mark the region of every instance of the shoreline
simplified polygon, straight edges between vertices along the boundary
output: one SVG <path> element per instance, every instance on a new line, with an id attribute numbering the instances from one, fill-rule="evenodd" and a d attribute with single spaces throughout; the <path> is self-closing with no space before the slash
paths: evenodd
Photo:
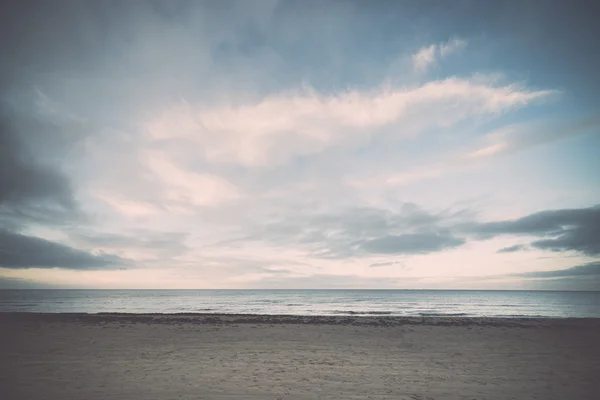
<path id="1" fill-rule="evenodd" d="M 375 326 L 389 327 L 411 325 L 414 326 L 468 326 L 527 327 L 553 327 L 562 326 L 566 327 L 595 328 L 600 329 L 600 318 L 566 317 L 562 318 L 550 317 L 495 317 L 443 316 L 401 316 L 379 315 L 311 315 L 257 314 L 201 313 L 126 313 L 112 312 L 90 313 L 50 313 L 28 312 L 0 312 L 0 322 L 22 321 L 97 323 L 158 324 L 196 324 L 219 325 L 232 324 L 329 325 Z"/>

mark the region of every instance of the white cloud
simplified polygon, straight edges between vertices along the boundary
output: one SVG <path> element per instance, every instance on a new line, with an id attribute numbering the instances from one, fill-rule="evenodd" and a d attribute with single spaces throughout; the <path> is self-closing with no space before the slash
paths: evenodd
<path id="1" fill-rule="evenodd" d="M 412 55 L 412 62 L 414 70 L 421 73 L 425 72 L 435 65 L 441 60 L 455 53 L 462 51 L 467 45 L 467 41 L 459 38 L 453 38 L 444 43 L 430 45 L 422 48 Z"/>
<path id="2" fill-rule="evenodd" d="M 467 46 L 467 42 L 465 40 L 458 38 L 452 38 L 447 42 L 439 45 L 439 53 L 442 58 L 446 57 L 452 54 L 463 50 Z"/>
<path id="3" fill-rule="evenodd" d="M 87 195 L 92 199 L 101 201 L 122 217 L 131 220 L 148 222 L 150 217 L 157 221 L 164 220 L 170 215 L 187 214 L 195 212 L 198 208 L 220 206 L 240 198 L 241 194 L 237 187 L 221 176 L 201 171 L 193 171 L 177 162 L 173 154 L 166 149 L 158 150 L 145 148 L 141 142 L 137 156 L 125 160 L 119 159 L 116 164 L 130 171 L 123 171 L 121 181 L 117 179 L 116 183 L 110 181 L 96 185 L 89 184 Z M 136 174 L 131 175 L 131 170 L 135 170 Z M 152 179 L 147 182 L 149 175 Z"/>
<path id="4" fill-rule="evenodd" d="M 370 187 L 393 186 L 401 186 L 427 179 L 437 178 L 449 172 L 448 165 L 438 164 L 421 167 L 417 167 L 408 171 L 389 174 L 364 179 L 352 178 L 345 180 L 346 184 L 352 187 Z"/>
<path id="5" fill-rule="evenodd" d="M 387 127 L 396 128 L 389 134 L 396 138 L 408 137 L 430 127 L 446 127 L 470 117 L 498 114 L 511 108 L 525 105 L 534 100 L 549 95 L 551 91 L 531 91 L 517 85 L 498 85 L 494 80 L 484 76 L 476 76 L 472 78 L 452 78 L 429 82 L 419 86 L 383 88 L 373 91 L 350 90 L 333 95 L 324 95 L 311 90 L 271 95 L 255 103 L 238 106 L 203 107 L 182 103 L 166 110 L 142 125 L 149 140 L 179 140 L 184 142 L 208 162 L 218 164 L 236 164 L 248 166 L 271 166 L 284 163 L 297 156 L 315 154 L 331 147 L 362 144 L 381 129 Z"/>
<path id="6" fill-rule="evenodd" d="M 577 135 L 589 133 L 597 133 L 597 129 L 600 125 L 600 120 L 597 116 L 592 115 L 562 124 L 549 121 L 539 121 L 508 125 L 494 130 L 484 135 L 474 149 L 439 162 L 427 165 L 416 166 L 406 171 L 378 175 L 362 179 L 356 178 L 346 179 L 345 184 L 354 187 L 401 186 L 424 180 L 436 178 L 471 169 L 479 163 L 493 158 Z"/>
<path id="7" fill-rule="evenodd" d="M 145 164 L 156 175 L 161 178 L 166 188 L 166 201 L 199 206 L 210 206 L 215 205 L 238 198 L 239 196 L 237 189 L 223 178 L 212 174 L 194 172 L 183 168 L 178 165 L 165 154 L 157 151 L 145 153 Z"/>
<path id="8" fill-rule="evenodd" d="M 145 202 L 127 198 L 117 193 L 113 193 L 104 191 L 93 191 L 92 196 L 105 202 L 121 215 L 127 218 L 141 218 L 156 214 L 161 210 L 153 205 Z"/>
<path id="9" fill-rule="evenodd" d="M 483 139 L 484 144 L 477 149 L 465 155 L 464 158 L 480 158 L 497 156 L 503 153 L 516 151 L 562 139 L 566 137 L 592 132 L 600 126 L 600 118 L 595 115 L 584 117 L 565 124 L 556 124 L 555 122 L 543 121 L 529 122 L 509 125 L 497 129 L 485 135 Z"/>
<path id="10" fill-rule="evenodd" d="M 422 72 L 426 71 L 430 66 L 436 62 L 436 51 L 437 47 L 434 43 L 432 45 L 422 48 L 416 53 L 412 57 L 414 69 L 417 71 Z"/>
<path id="11" fill-rule="evenodd" d="M 505 142 L 497 142 L 499 143 L 492 144 L 469 153 L 464 157 L 469 158 L 476 158 L 489 157 L 497 154 L 505 150 L 509 147 L 509 144 Z"/>

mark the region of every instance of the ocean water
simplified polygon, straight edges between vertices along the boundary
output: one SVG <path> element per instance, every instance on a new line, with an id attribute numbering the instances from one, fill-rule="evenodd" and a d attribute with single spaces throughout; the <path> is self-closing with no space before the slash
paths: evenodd
<path id="1" fill-rule="evenodd" d="M 131 313 L 217 313 L 315 315 L 372 315 L 417 316 L 554 317 L 600 317 L 600 292 L 516 291 L 363 290 L 0 290 L 0 311 L 41 312 L 61 312 L 95 313 L 108 312 Z"/>

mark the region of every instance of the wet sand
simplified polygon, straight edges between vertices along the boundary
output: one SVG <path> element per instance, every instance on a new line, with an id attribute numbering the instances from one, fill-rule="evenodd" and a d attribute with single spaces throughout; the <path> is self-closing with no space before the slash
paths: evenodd
<path id="1" fill-rule="evenodd" d="M 600 390 L 600 319 L 496 319 L 474 318 L 330 317 L 199 315 L 130 315 L 32 314 L 0 313 L 0 399 L 52 400 L 89 399 L 268 399 L 598 399 Z"/>

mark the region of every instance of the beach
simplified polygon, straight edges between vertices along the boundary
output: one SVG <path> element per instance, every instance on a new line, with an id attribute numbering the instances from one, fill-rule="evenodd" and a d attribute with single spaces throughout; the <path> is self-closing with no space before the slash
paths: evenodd
<path id="1" fill-rule="evenodd" d="M 0 398 L 7 400 L 20 399 L 162 399 L 544 399 L 596 399 L 600 386 L 597 379 L 600 374 L 600 319 L 522 319 L 433 317 L 345 316 L 340 317 L 189 314 L 169 315 L 0 313 Z"/>

